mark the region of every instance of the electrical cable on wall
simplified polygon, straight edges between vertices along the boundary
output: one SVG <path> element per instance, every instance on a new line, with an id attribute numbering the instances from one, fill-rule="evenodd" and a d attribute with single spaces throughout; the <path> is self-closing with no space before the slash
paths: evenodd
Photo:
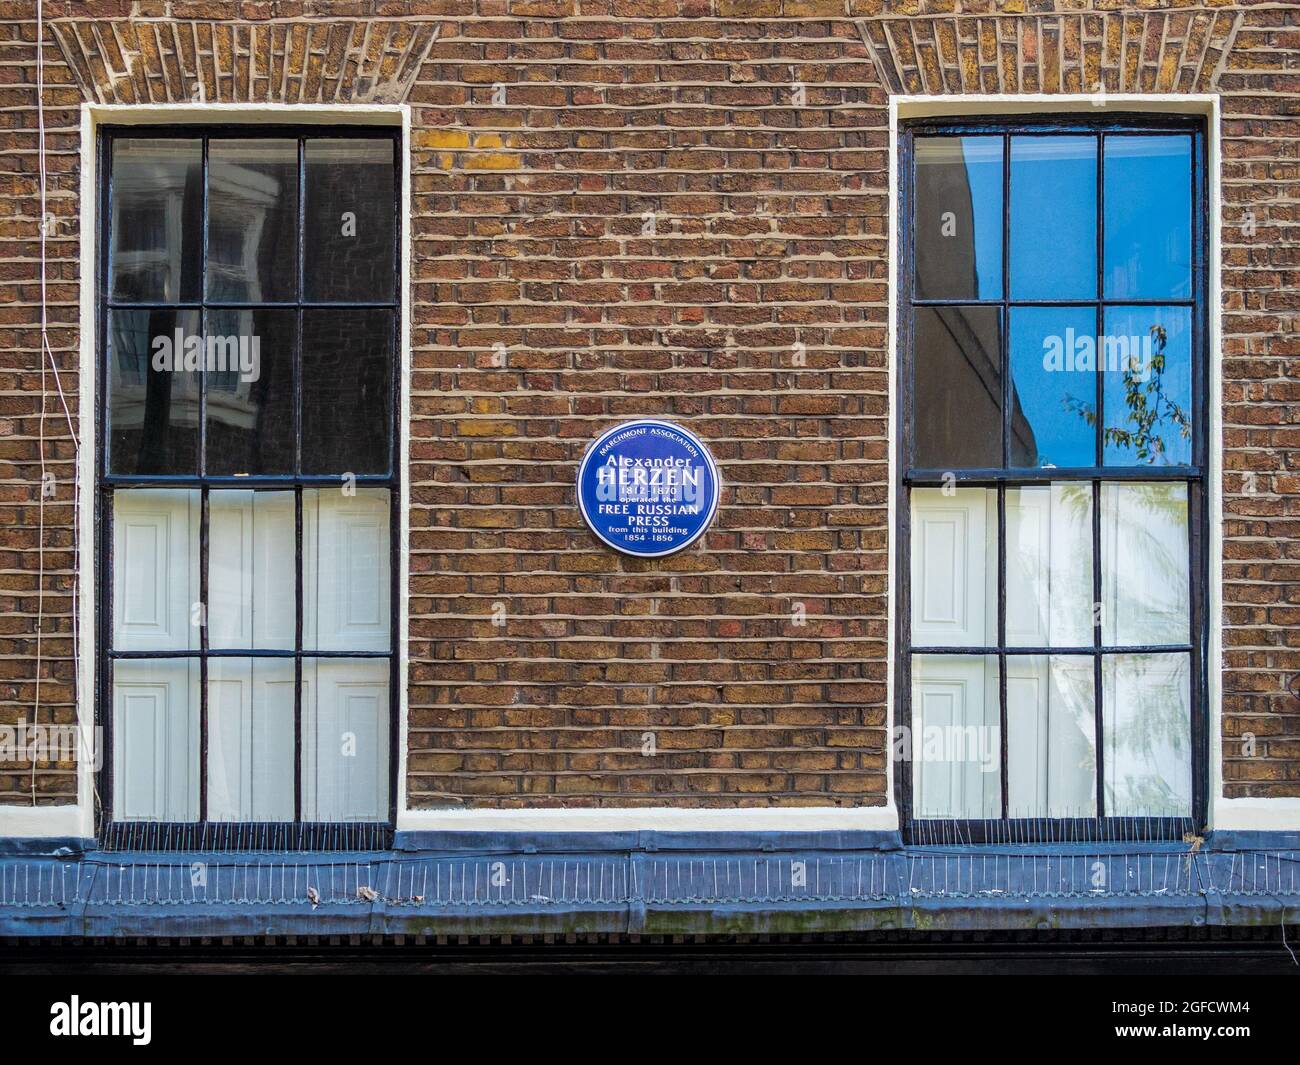
<path id="1" fill-rule="evenodd" d="M 74 670 L 78 661 L 79 523 L 77 491 L 80 475 L 80 444 L 67 403 L 62 381 L 48 338 L 47 267 L 47 239 L 52 221 L 47 209 L 46 141 L 44 115 L 43 39 L 43 0 L 37 0 L 35 45 L 37 104 L 40 274 L 39 279 L 40 304 L 41 390 L 38 424 L 38 451 L 40 474 L 38 497 L 38 553 L 37 614 L 35 660 L 35 685 L 30 755 L 31 765 L 30 790 L 32 806 L 37 805 L 37 750 L 43 657 L 44 598 L 45 592 L 45 501 L 47 497 L 47 474 L 45 456 L 45 428 L 47 389 L 46 364 L 52 374 L 73 445 L 73 530 L 72 643 Z M 82 734 L 78 720 L 77 731 L 79 742 Z M 93 752 L 82 750 L 83 758 Z"/>

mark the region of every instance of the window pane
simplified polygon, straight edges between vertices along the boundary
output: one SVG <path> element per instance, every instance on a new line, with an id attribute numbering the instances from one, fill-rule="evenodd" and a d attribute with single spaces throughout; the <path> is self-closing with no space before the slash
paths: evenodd
<path id="1" fill-rule="evenodd" d="M 915 215 L 916 297 L 924 299 L 999 299 L 1002 293 L 1002 199 L 1003 183 L 1002 138 L 997 136 L 965 137 L 918 137 L 915 142 Z"/>
<path id="2" fill-rule="evenodd" d="M 115 820 L 194 821 L 199 814 L 199 663 L 190 659 L 118 660 L 112 664 L 113 700 L 113 816 Z"/>
<path id="3" fill-rule="evenodd" d="M 1190 662 L 1187 654 L 1105 655 L 1103 659 L 1103 709 L 1104 773 L 1107 816 L 1132 816 L 1157 817 L 1190 816 L 1192 790 L 1190 744 Z"/>
<path id="4" fill-rule="evenodd" d="M 304 607 L 303 646 L 315 650 L 346 651 L 388 651 L 391 645 L 390 544 L 390 497 L 387 489 L 357 488 L 349 495 L 344 486 L 303 490 Z"/>
<path id="5" fill-rule="evenodd" d="M 914 816 L 921 818 L 995 818 L 1001 816 L 999 667 L 997 656 L 963 655 L 917 655 L 912 658 L 912 721 L 911 750 L 903 753 L 913 758 Z"/>
<path id="6" fill-rule="evenodd" d="M 292 310 L 244 310 L 211 310 L 207 312 L 207 473 L 216 475 L 293 473 L 294 464 L 293 363 L 297 313 Z"/>
<path id="7" fill-rule="evenodd" d="M 995 490 L 980 488 L 914 488 L 911 492 L 911 581 L 912 641 L 915 646 L 983 647 L 997 644 L 997 496 Z"/>
<path id="8" fill-rule="evenodd" d="M 201 498 L 198 489 L 143 488 L 113 491 L 113 556 L 112 561 L 113 649 L 134 651 L 189 650 L 201 646 L 200 624 L 199 533 Z"/>
<path id="9" fill-rule="evenodd" d="M 1089 299 L 1097 296 L 1096 227 L 1096 137 L 1090 136 L 1016 136 L 1011 138 L 1010 189 L 1010 286 L 1013 299 Z"/>
<path id="10" fill-rule="evenodd" d="M 1185 135 L 1157 136 L 1110 135 L 1104 140 L 1105 224 L 1104 230 L 1105 288 L 1107 297 L 1125 299 L 1191 298 L 1192 292 L 1191 265 L 1191 138 Z"/>
<path id="11" fill-rule="evenodd" d="M 1105 464 L 1109 466 L 1127 465 L 1178 465 L 1191 463 L 1192 400 L 1192 332 L 1190 307 L 1108 307 L 1105 314 L 1105 333 L 1098 351 L 1104 367 Z"/>
<path id="12" fill-rule="evenodd" d="M 295 640 L 296 566 L 294 493 L 290 491 L 214 490 L 209 495 L 209 646 L 218 649 L 248 648 L 293 649 Z"/>
<path id="13" fill-rule="evenodd" d="M 1186 483 L 1103 483 L 1101 493 L 1102 579 L 1102 633 L 1105 646 L 1142 646 L 1190 643 L 1188 500 Z"/>
<path id="14" fill-rule="evenodd" d="M 915 309 L 914 372 L 914 408 L 915 466 L 928 469 L 995 468 L 1002 465 L 1002 366 L 1000 312 L 996 307 L 923 307 Z"/>
<path id="15" fill-rule="evenodd" d="M 197 474 L 199 394 L 198 373 L 186 368 L 186 354 L 192 356 L 188 365 L 199 365 L 198 352 L 202 343 L 198 311 L 139 310 L 110 312 L 108 323 L 108 465 L 110 473 L 135 474 Z"/>
<path id="16" fill-rule="evenodd" d="M 313 139 L 306 142 L 305 273 L 305 298 L 314 301 L 379 301 L 395 299 L 395 199 L 393 142 L 387 139 Z"/>
<path id="17" fill-rule="evenodd" d="M 208 662 L 208 753 L 207 757 L 208 819 L 212 821 L 284 821 L 293 819 L 295 774 L 294 661 L 284 659 L 214 658 Z"/>
<path id="18" fill-rule="evenodd" d="M 303 663 L 303 819 L 309 821 L 383 820 L 388 817 L 389 743 L 389 664 L 387 660 L 339 659 L 306 659 Z"/>
<path id="19" fill-rule="evenodd" d="M 392 413 L 390 376 L 393 320 L 392 311 L 311 310 L 303 313 L 302 372 L 302 467 L 304 474 L 385 473 L 389 470 L 389 438 Z"/>
<path id="20" fill-rule="evenodd" d="M 290 301 L 296 300 L 297 222 L 297 143 L 292 140 L 245 139 L 209 141 L 207 292 L 209 300 L 235 302 Z"/>
<path id="21" fill-rule="evenodd" d="M 1096 816 L 1095 687 L 1093 660 L 1090 656 L 1011 656 L 1007 656 L 1008 790 L 1008 814 L 1010 818 L 1049 817 L 1092 817 Z"/>
<path id="22" fill-rule="evenodd" d="M 114 300 L 137 302 L 197 301 L 199 297 L 202 247 L 202 153 L 199 139 L 115 139 L 112 150 L 111 291 Z"/>
<path id="23" fill-rule="evenodd" d="M 1011 433 L 1011 465 L 1018 467 L 1090 467 L 1096 465 L 1096 315 L 1092 308 L 1014 307 L 1010 309 L 1010 342 L 1013 394 Z"/>
<path id="24" fill-rule="evenodd" d="M 1006 638 L 1008 646 L 1053 647 L 1092 647 L 1092 491 L 1090 482 L 1068 482 L 1006 489 Z"/>

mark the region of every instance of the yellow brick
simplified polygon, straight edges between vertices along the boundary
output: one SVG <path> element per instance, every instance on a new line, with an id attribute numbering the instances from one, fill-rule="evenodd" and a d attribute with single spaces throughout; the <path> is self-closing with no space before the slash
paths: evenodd
<path id="1" fill-rule="evenodd" d="M 432 148 L 461 148 L 468 147 L 470 143 L 469 135 L 466 131 L 448 130 L 422 130 L 415 133 L 415 143 L 417 147 Z"/>
<path id="2" fill-rule="evenodd" d="M 500 153 L 486 153 L 467 157 L 465 164 L 466 169 L 500 170 L 520 169 L 521 161 L 517 156 Z"/>

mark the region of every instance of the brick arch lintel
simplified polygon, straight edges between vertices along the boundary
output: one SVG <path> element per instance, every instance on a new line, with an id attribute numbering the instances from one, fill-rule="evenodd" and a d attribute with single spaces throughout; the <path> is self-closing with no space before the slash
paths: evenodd
<path id="1" fill-rule="evenodd" d="M 286 22 L 253 22 L 202 20 L 107 21 L 88 18 L 52 21 L 50 28 L 87 102 L 110 104 L 184 103 L 404 103 L 441 27 L 440 22 L 405 19 L 359 19 Z"/>
<path id="2" fill-rule="evenodd" d="M 858 28 L 884 86 L 892 94 L 932 95 L 1046 93 L 1190 93 L 1214 91 L 1241 19 L 1240 12 L 1185 8 L 1177 10 L 1124 11 L 1098 10 L 1030 14 L 938 15 L 927 17 L 877 17 L 857 19 Z"/>

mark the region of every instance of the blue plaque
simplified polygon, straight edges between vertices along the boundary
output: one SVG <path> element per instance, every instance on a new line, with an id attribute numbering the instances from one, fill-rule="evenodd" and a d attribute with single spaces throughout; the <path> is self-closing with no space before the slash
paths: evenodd
<path id="1" fill-rule="evenodd" d="M 640 557 L 657 557 L 674 553 L 690 545 L 706 531 L 716 512 L 720 496 L 720 483 L 716 465 L 704 444 L 694 434 L 669 422 L 646 419 L 622 423 L 604 432 L 585 453 L 577 473 L 577 497 L 584 520 L 602 542 L 621 552 Z"/>

